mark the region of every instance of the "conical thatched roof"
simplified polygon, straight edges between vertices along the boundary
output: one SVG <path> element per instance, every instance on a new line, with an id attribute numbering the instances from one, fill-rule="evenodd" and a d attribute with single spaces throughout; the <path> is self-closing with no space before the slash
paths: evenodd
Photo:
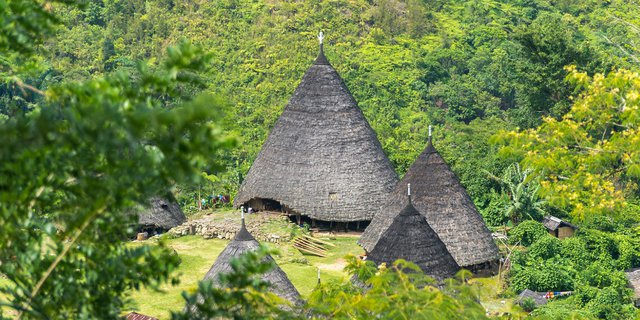
<path id="1" fill-rule="evenodd" d="M 429 224 L 444 243 L 458 265 L 464 268 L 496 260 L 498 256 L 498 250 L 488 230 L 476 208 L 457 178 L 434 147 L 430 138 L 427 147 L 410 168 L 402 180 L 395 188 L 388 204 L 383 211 L 377 214 L 358 242 L 364 249 L 370 252 L 374 247 L 378 240 L 404 205 L 402 201 L 406 192 L 406 184 L 411 184 L 413 205 L 426 219 Z"/>
<path id="2" fill-rule="evenodd" d="M 309 68 L 262 147 L 234 200 L 236 208 L 252 199 L 269 199 L 277 201 L 291 210 L 318 220 L 331 221 L 353 221 L 370 220 L 381 205 L 380 199 L 385 199 L 397 181 L 397 177 L 376 136 L 341 78 L 327 60 L 321 49 L 320 53 L 314 64 Z"/>
<path id="3" fill-rule="evenodd" d="M 417 211 L 410 201 L 396 216 L 374 245 L 372 250 L 368 254 L 367 258 L 378 264 L 385 262 L 389 265 L 398 259 L 403 259 L 417 264 L 426 274 L 438 279 L 444 279 L 452 276 L 458 271 L 459 267 L 456 263 L 444 244 L 422 215 Z"/>
<path id="4" fill-rule="evenodd" d="M 232 269 L 230 263 L 232 259 L 238 257 L 244 253 L 256 250 L 259 246 L 259 244 L 246 228 L 243 219 L 241 228 L 234 238 L 220 254 L 210 269 L 205 276 L 203 280 L 211 280 L 219 286 L 219 280 L 218 275 L 222 273 L 229 273 Z M 262 279 L 270 283 L 270 291 L 294 304 L 301 302 L 300 295 L 281 268 L 276 264 L 273 269 L 262 275 Z M 275 262 L 271 256 L 267 255 L 264 259 Z"/>
<path id="5" fill-rule="evenodd" d="M 142 226 L 160 228 L 168 230 L 185 222 L 186 218 L 178 204 L 173 197 L 170 195 L 163 197 L 152 197 L 146 207 L 137 212 L 139 219 L 138 225 Z"/>

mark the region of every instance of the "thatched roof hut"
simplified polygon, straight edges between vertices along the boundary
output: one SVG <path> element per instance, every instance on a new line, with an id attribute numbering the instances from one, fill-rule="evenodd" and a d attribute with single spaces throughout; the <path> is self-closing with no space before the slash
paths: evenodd
<path id="1" fill-rule="evenodd" d="M 382 234 L 366 257 L 378 264 L 385 262 L 389 265 L 399 258 L 415 263 L 428 275 L 438 279 L 444 279 L 452 276 L 460 269 L 442 241 L 424 218 L 409 201 L 399 214 L 394 217 L 392 222 Z"/>
<path id="2" fill-rule="evenodd" d="M 163 197 L 152 197 L 149 201 L 146 207 L 141 210 L 138 210 L 137 213 L 139 220 L 138 224 L 142 229 L 149 228 L 168 230 L 185 222 L 186 218 L 180 207 L 171 194 Z"/>
<path id="3" fill-rule="evenodd" d="M 241 186 L 234 200 L 235 207 L 246 205 L 259 209 L 268 209 L 271 205 L 290 213 L 297 213 L 317 220 L 342 222 L 371 220 L 381 205 L 380 199 L 386 198 L 397 181 L 397 177 L 376 136 L 341 78 L 325 57 L 321 47 L 320 52 L 314 64 L 308 69 L 283 112 L 270 133 Z"/>
<path id="4" fill-rule="evenodd" d="M 256 250 L 259 246 L 258 242 L 247 230 L 243 218 L 240 230 L 233 239 L 219 255 L 210 269 L 205 275 L 204 280 L 212 280 L 216 285 L 220 285 L 218 276 L 223 273 L 228 273 L 233 270 L 230 263 L 233 258 L 238 257 L 244 253 Z M 270 290 L 275 294 L 289 301 L 294 304 L 300 303 L 301 299 L 297 290 L 280 267 L 276 264 L 275 268 L 262 275 L 262 279 L 270 283 Z M 267 255 L 264 259 L 275 262 L 271 256 Z"/>
<path id="5" fill-rule="evenodd" d="M 407 184 L 411 184 L 413 205 L 426 219 L 428 223 L 444 243 L 459 266 L 474 271 L 484 268 L 489 264 L 496 261 L 498 257 L 498 250 L 488 229 L 466 191 L 457 178 L 434 147 L 430 137 L 427 147 L 409 169 L 402 180 L 395 188 L 385 209 L 377 214 L 358 242 L 366 251 L 371 252 L 378 241 L 388 226 L 392 224 L 396 215 L 400 212 L 405 205 L 403 201 Z"/>
<path id="6" fill-rule="evenodd" d="M 561 239 L 573 236 L 578 227 L 568 222 L 554 216 L 549 215 L 544 217 L 542 223 L 547 229 L 550 234 L 555 237 Z"/>
<path id="7" fill-rule="evenodd" d="M 522 305 L 523 304 L 525 299 L 532 299 L 537 307 L 538 306 L 544 305 L 548 302 L 546 298 L 545 297 L 546 292 L 535 292 L 531 290 L 527 289 L 524 289 L 518 296 L 517 300 L 516 300 L 518 304 Z"/>
<path id="8" fill-rule="evenodd" d="M 634 290 L 634 303 L 636 307 L 640 307 L 640 268 L 636 268 L 634 269 L 628 270 L 625 274 L 629 282 L 629 286 Z"/>

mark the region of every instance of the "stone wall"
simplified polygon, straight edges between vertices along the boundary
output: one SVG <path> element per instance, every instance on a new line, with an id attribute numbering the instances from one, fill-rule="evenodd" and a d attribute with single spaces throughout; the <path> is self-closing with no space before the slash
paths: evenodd
<path id="1" fill-rule="evenodd" d="M 188 221 L 179 226 L 172 228 L 168 233 L 176 237 L 191 235 L 201 235 L 205 239 L 214 239 L 212 238 L 232 240 L 239 228 L 241 223 L 240 218 L 221 218 L 214 216 L 208 216 L 201 219 Z M 247 217 L 245 222 L 248 230 L 259 242 L 281 243 L 290 241 L 291 237 L 291 229 L 296 226 L 291 223 L 286 216 L 271 214 L 255 214 Z M 268 230 L 273 229 L 273 231 Z"/>

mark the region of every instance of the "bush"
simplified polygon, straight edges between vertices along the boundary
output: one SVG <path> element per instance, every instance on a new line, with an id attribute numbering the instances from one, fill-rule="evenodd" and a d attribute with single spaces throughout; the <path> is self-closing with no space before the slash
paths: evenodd
<path id="1" fill-rule="evenodd" d="M 560 255 L 564 258 L 569 260 L 573 263 L 576 268 L 584 269 L 588 265 L 590 264 L 589 251 L 588 253 L 587 248 L 585 242 L 579 237 L 570 237 L 572 238 L 567 238 L 560 241 L 561 245 L 561 250 Z"/>
<path id="2" fill-rule="evenodd" d="M 638 314 L 637 310 L 630 304 L 623 304 L 624 300 L 615 289 L 608 287 L 599 291 L 595 298 L 589 302 L 586 306 L 589 311 L 597 317 L 603 319 L 633 319 L 637 318 Z"/>
<path id="3" fill-rule="evenodd" d="M 522 300 L 520 304 L 524 311 L 529 312 L 533 311 L 536 307 L 536 305 L 535 301 L 531 298 L 526 298 Z"/>
<path id="4" fill-rule="evenodd" d="M 529 255 L 533 258 L 549 259 L 561 253 L 561 247 L 562 245 L 560 240 L 554 237 L 548 235 L 541 238 L 532 244 L 528 251 Z"/>
<path id="5" fill-rule="evenodd" d="M 513 269 L 510 280 L 512 288 L 518 293 L 525 289 L 529 289 L 535 291 L 568 291 L 573 290 L 574 285 L 575 271 L 566 265 L 565 261 L 554 259 L 546 260 L 539 259 L 531 261 L 532 263 L 526 266 L 520 266 Z"/>
<path id="6" fill-rule="evenodd" d="M 508 202 L 508 198 L 492 190 L 489 205 L 482 211 L 482 215 L 484 220 L 488 225 L 493 226 L 500 226 L 505 225 L 509 221 L 509 217 L 506 213 L 506 209 Z"/>
<path id="7" fill-rule="evenodd" d="M 521 223 L 509 232 L 509 241 L 511 244 L 515 244 L 519 242 L 522 245 L 528 247 L 539 239 L 548 235 L 548 230 L 540 223 L 532 220 L 528 220 Z"/>

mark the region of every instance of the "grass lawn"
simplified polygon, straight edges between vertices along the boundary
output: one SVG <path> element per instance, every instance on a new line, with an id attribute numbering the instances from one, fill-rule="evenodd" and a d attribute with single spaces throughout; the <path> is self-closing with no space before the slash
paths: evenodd
<path id="1" fill-rule="evenodd" d="M 502 298 L 497 295 L 501 291 L 497 276 L 491 276 L 493 277 L 481 278 L 475 278 L 470 281 L 472 283 L 478 285 L 481 303 L 486 310 L 491 314 L 510 314 L 513 319 L 519 319 L 524 318 L 529 314 L 522 310 L 519 306 L 515 304 L 513 298 Z"/>
<path id="2" fill-rule="evenodd" d="M 179 238 L 168 240 L 166 244 L 177 251 L 182 261 L 177 274 L 180 280 L 180 284 L 176 286 L 164 285 L 159 292 L 145 289 L 131 293 L 131 300 L 128 304 L 128 311 L 135 311 L 162 319 L 170 319 L 170 312 L 181 310 L 185 303 L 180 293 L 197 289 L 197 282 L 202 279 L 220 253 L 229 241 L 216 239 L 205 240 L 200 236 L 186 236 Z M 273 257 L 278 263 L 304 298 L 313 290 L 317 282 L 317 268 L 320 268 L 322 281 L 341 280 L 346 274 L 341 270 L 344 266 L 344 256 L 350 253 L 358 254 L 363 251 L 356 243 L 357 237 L 338 237 L 333 239 L 324 239 L 336 244 L 335 248 L 330 248 L 328 256 L 324 258 L 308 256 L 299 256 L 297 261 L 306 259 L 308 263 L 291 262 L 291 255 L 299 255 L 296 250 L 288 246 L 273 246 L 282 253 Z"/>

